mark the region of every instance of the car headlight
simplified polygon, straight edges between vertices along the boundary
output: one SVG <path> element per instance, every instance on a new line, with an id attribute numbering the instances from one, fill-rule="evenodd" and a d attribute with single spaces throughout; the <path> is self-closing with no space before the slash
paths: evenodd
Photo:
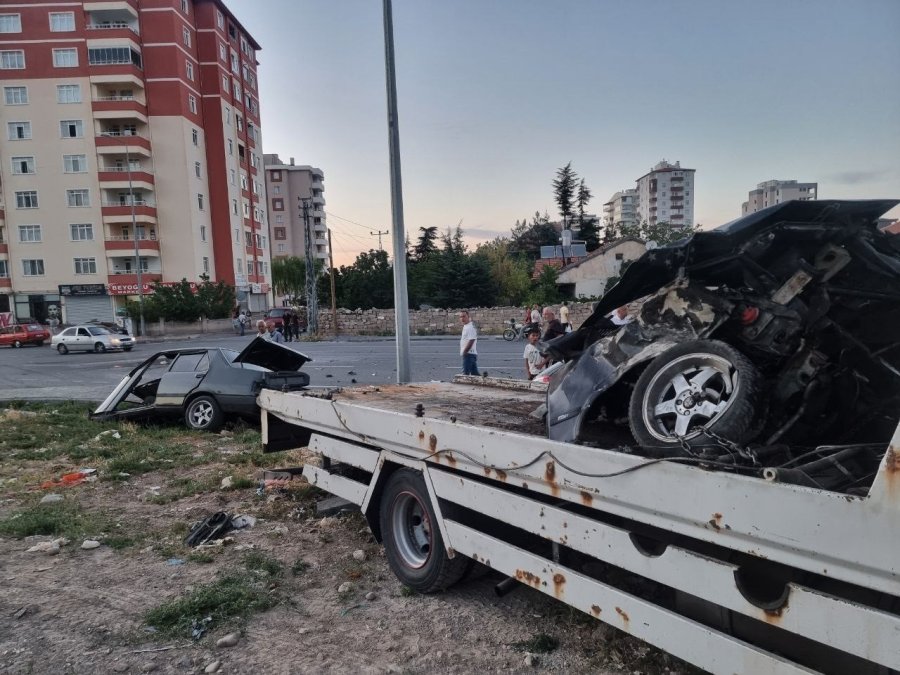
<path id="1" fill-rule="evenodd" d="M 111 338 L 110 342 L 114 345 L 118 345 L 122 343 L 121 342 L 118 338 Z"/>

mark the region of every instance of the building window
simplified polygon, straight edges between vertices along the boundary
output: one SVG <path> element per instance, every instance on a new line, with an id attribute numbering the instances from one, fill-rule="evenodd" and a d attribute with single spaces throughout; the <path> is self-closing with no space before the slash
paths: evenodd
<path id="1" fill-rule="evenodd" d="M 12 173 L 17 175 L 28 174 L 35 174 L 34 157 L 32 156 L 15 156 L 11 158 L 12 169 Z"/>
<path id="2" fill-rule="evenodd" d="M 62 138 L 81 138 L 83 135 L 83 124 L 81 120 L 64 120 L 60 122 L 60 132 Z"/>
<path id="3" fill-rule="evenodd" d="M 70 224 L 71 241 L 93 241 L 93 228 L 92 224 L 88 223 L 86 224 Z"/>
<path id="4" fill-rule="evenodd" d="M 279 185 L 274 185 L 273 188 L 273 194 L 280 195 L 281 193 L 281 186 Z"/>
<path id="5" fill-rule="evenodd" d="M 197 178 L 201 178 L 201 163 L 199 162 L 195 162 L 194 166 L 195 170 L 195 174 Z"/>
<path id="6" fill-rule="evenodd" d="M 63 68 L 74 67 L 78 67 L 78 60 L 77 49 L 71 48 L 65 49 L 52 49 L 54 67 Z"/>
<path id="7" fill-rule="evenodd" d="M 23 243 L 38 243 L 42 241 L 41 225 L 19 225 L 19 241 Z"/>
<path id="8" fill-rule="evenodd" d="M 243 119 L 240 115 L 236 114 L 236 124 L 238 131 L 243 131 Z"/>
<path id="9" fill-rule="evenodd" d="M 38 196 L 37 191 L 20 191 L 15 192 L 16 202 L 16 208 L 21 209 L 33 209 L 38 208 Z"/>
<path id="10" fill-rule="evenodd" d="M 236 199 L 232 199 L 232 211 L 233 215 L 238 215 L 238 204 Z"/>
<path id="11" fill-rule="evenodd" d="M 222 84 L 223 90 L 227 93 L 229 90 L 229 79 L 227 75 L 223 75 L 222 78 Z"/>
<path id="12" fill-rule="evenodd" d="M 200 226 L 200 240 L 203 242 L 207 241 L 206 230 L 206 226 Z"/>
<path id="13" fill-rule="evenodd" d="M 65 85 L 57 85 L 57 102 L 61 104 L 82 103 L 80 85 L 76 84 L 67 84 Z"/>
<path id="14" fill-rule="evenodd" d="M 190 111 L 195 114 L 197 113 L 197 102 L 196 97 L 189 93 L 188 98 L 188 102 Z"/>
<path id="15" fill-rule="evenodd" d="M 218 28 L 225 30 L 224 29 L 224 18 L 222 12 L 218 10 L 216 10 L 216 21 Z"/>
<path id="16" fill-rule="evenodd" d="M 227 62 L 227 49 L 225 43 L 219 42 L 219 54 L 220 60 Z"/>
<path id="17" fill-rule="evenodd" d="M 232 139 L 228 139 L 228 153 L 229 155 L 233 155 L 233 141 Z"/>
<path id="18" fill-rule="evenodd" d="M 210 265 L 209 258 L 207 257 L 203 257 L 203 265 L 204 273 L 209 273 L 210 271 Z"/>
<path id="19" fill-rule="evenodd" d="M 253 275 L 254 271 L 253 262 L 248 260 L 247 263 L 247 274 L 249 275 Z"/>
<path id="20" fill-rule="evenodd" d="M 241 188 L 246 191 L 248 188 L 248 179 L 246 174 L 242 172 L 241 175 L 240 182 L 241 180 Z"/>
<path id="21" fill-rule="evenodd" d="M 75 30 L 74 12 L 52 12 L 49 14 L 50 28 L 50 32 L 70 32 Z"/>
<path id="22" fill-rule="evenodd" d="M 9 278 L 8 260 L 0 260 L 0 278 Z"/>
<path id="23" fill-rule="evenodd" d="M 275 222 L 278 224 L 283 224 L 284 222 L 284 216 L 279 214 L 275 216 Z"/>
<path id="24" fill-rule="evenodd" d="M 199 210 L 203 211 L 204 209 L 204 197 L 203 195 L 198 193 L 197 198 Z"/>
<path id="25" fill-rule="evenodd" d="M 272 200 L 273 210 L 278 211 L 284 211 L 284 203 L 282 198 L 276 198 Z"/>
<path id="26" fill-rule="evenodd" d="M 225 107 L 224 113 L 225 117 L 225 121 L 227 125 L 231 125 L 231 109 L 227 107 Z"/>
<path id="27" fill-rule="evenodd" d="M 286 245 L 284 244 L 278 244 L 277 247 L 278 253 L 282 253 L 286 252 Z"/>
<path id="28" fill-rule="evenodd" d="M 181 0 L 181 4 L 182 12 L 188 15 L 189 11 L 188 2 L 187 0 Z"/>
<path id="29" fill-rule="evenodd" d="M 90 207 L 90 197 L 89 190 L 85 189 L 76 189 L 74 190 L 66 190 L 67 200 L 67 205 L 70 207 Z"/>
<path id="30" fill-rule="evenodd" d="M 234 50 L 231 50 L 230 56 L 231 70 L 237 76 L 240 72 L 239 62 L 239 58 L 237 54 Z"/>
<path id="31" fill-rule="evenodd" d="M 13 87 L 4 87 L 4 93 L 5 103 L 8 105 L 23 105 L 28 103 L 27 87 L 23 86 L 15 86 Z"/>
<path id="32" fill-rule="evenodd" d="M 89 64 L 94 65 L 134 65 L 141 69 L 142 66 L 141 55 L 136 51 L 128 47 L 106 47 L 102 48 L 88 48 Z"/>
<path id="33" fill-rule="evenodd" d="M 236 185 L 236 172 L 234 169 L 230 169 L 230 182 L 232 185 Z"/>
<path id="34" fill-rule="evenodd" d="M 193 145 L 198 146 L 199 142 L 199 133 L 197 129 L 192 129 L 192 141 Z"/>
<path id="35" fill-rule="evenodd" d="M 22 259 L 23 271 L 24 276 L 44 276 L 44 263 L 43 259 Z"/>
<path id="36" fill-rule="evenodd" d="M 250 207 L 248 202 L 243 200 L 242 204 L 243 208 L 243 217 L 245 218 L 249 218 L 250 216 Z"/>
<path id="37" fill-rule="evenodd" d="M 194 79 L 194 70 L 193 65 L 190 61 L 186 61 L 186 75 L 188 80 L 193 81 Z"/>
<path id="38" fill-rule="evenodd" d="M 20 50 L 7 50 L 3 51 L 0 51 L 0 69 L 25 69 L 25 62 L 24 51 Z"/>
<path id="39" fill-rule="evenodd" d="M 186 47 L 191 47 L 191 35 L 190 31 L 188 27 L 184 26 L 183 29 L 183 42 Z"/>
<path id="40" fill-rule="evenodd" d="M 74 258 L 74 271 L 76 275 L 83 274 L 97 274 L 96 258 Z"/>
<path id="41" fill-rule="evenodd" d="M 273 183 L 274 182 L 278 182 L 282 181 L 282 177 L 281 172 L 280 170 L 276 170 L 271 173 Z"/>
<path id="42" fill-rule="evenodd" d="M 282 240 L 286 239 L 286 228 L 280 227 L 275 227 L 274 230 L 274 238 L 277 240 Z"/>
<path id="43" fill-rule="evenodd" d="M 67 173 L 83 173 L 87 171 L 86 155 L 64 155 L 64 171 Z"/>
<path id="44" fill-rule="evenodd" d="M 237 81 L 233 81 L 233 93 L 237 103 L 240 103 L 241 95 L 241 88 Z"/>
<path id="45" fill-rule="evenodd" d="M 0 14 L 0 33 L 19 33 L 22 31 L 21 26 L 21 19 L 20 14 Z"/>

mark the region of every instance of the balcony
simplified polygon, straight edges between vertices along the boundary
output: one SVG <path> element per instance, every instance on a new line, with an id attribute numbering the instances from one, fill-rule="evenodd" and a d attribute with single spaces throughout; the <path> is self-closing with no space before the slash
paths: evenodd
<path id="1" fill-rule="evenodd" d="M 120 255 L 134 252 L 135 248 L 135 241 L 133 238 L 120 236 L 108 236 L 105 241 L 105 250 L 113 254 L 117 253 Z M 159 257 L 160 253 L 159 241 L 155 239 L 145 238 L 138 237 L 137 246 L 140 256 Z"/>
<path id="2" fill-rule="evenodd" d="M 132 217 L 132 207 L 129 203 L 124 203 L 118 202 L 103 202 L 101 206 L 101 212 L 105 223 L 122 222 L 130 222 Z M 145 222 L 156 222 L 156 216 L 157 214 L 155 204 L 144 200 L 135 200 L 133 208 L 136 221 Z"/>
<path id="3" fill-rule="evenodd" d="M 145 104 L 133 98 L 118 96 L 99 96 L 92 99 L 92 108 L 95 119 L 109 119 L 138 120 L 147 124 L 147 108 Z"/>
<path id="4" fill-rule="evenodd" d="M 11 278 L 7 277 L 0 277 L 0 288 L 10 288 L 12 287 Z"/>
<path id="5" fill-rule="evenodd" d="M 311 202 L 312 200 L 313 205 L 318 206 L 324 206 L 326 203 L 324 196 L 319 195 L 317 196 L 313 196 Z M 320 208 L 315 210 L 321 210 Z"/>
<path id="6" fill-rule="evenodd" d="M 91 17 L 85 27 L 88 31 L 88 39 L 134 39 L 139 33 L 137 22 L 131 23 L 123 21 L 104 21 Z"/>
<path id="7" fill-rule="evenodd" d="M 96 135 L 95 142 L 99 153 L 103 153 L 103 148 L 113 148 L 113 152 L 122 153 L 126 152 L 126 147 L 130 152 L 134 148 L 139 148 L 145 150 L 148 155 L 151 148 L 149 139 L 139 135 L 113 131 L 105 131 Z"/>
<path id="8" fill-rule="evenodd" d="M 8 244 L 4 243 L 0 243 L 0 254 L 8 254 Z"/>
<path id="9" fill-rule="evenodd" d="M 142 168 L 131 169 L 129 177 L 129 171 L 127 167 L 116 167 L 104 166 L 99 168 L 98 176 L 102 189 L 128 189 L 128 181 L 131 180 L 133 189 L 152 190 L 154 185 L 154 178 L 153 174 Z M 102 183 L 110 183 L 105 185 Z"/>

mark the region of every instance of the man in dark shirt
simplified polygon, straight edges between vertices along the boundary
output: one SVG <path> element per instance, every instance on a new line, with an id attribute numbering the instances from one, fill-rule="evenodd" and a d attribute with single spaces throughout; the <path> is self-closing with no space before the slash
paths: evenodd
<path id="1" fill-rule="evenodd" d="M 545 342 L 565 334 L 565 330 L 560 321 L 556 319 L 553 311 L 548 307 L 543 310 L 542 316 L 546 324 L 546 328 L 541 340 Z"/>

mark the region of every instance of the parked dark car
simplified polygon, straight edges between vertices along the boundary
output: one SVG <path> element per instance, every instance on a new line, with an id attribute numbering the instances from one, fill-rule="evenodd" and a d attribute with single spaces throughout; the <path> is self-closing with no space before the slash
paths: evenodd
<path id="1" fill-rule="evenodd" d="M 235 416 L 256 420 L 260 417 L 255 398 L 261 389 L 298 390 L 309 385 L 309 375 L 299 370 L 310 358 L 285 346 L 256 337 L 242 352 L 221 348 L 207 348 L 159 351 L 132 370 L 90 416 L 94 420 L 182 416 L 188 428 L 211 431 L 219 430 L 227 420 Z"/>
<path id="2" fill-rule="evenodd" d="M 900 408 L 900 237 L 877 230 L 877 218 L 899 203 L 896 199 L 863 201 L 793 201 L 777 205 L 668 246 L 650 250 L 632 264 L 578 330 L 545 344 L 545 350 L 566 365 L 549 382 L 547 423 L 550 439 L 590 444 L 598 428 L 625 420 L 637 444 L 630 451 L 653 457 L 701 458 L 731 466 L 783 466 L 782 476 L 808 485 L 839 484 L 848 489 L 874 471 L 897 422 Z M 634 321 L 611 331 L 608 315 L 619 306 L 640 302 Z M 801 455 L 821 443 L 845 447 L 839 460 L 821 449 L 802 459 Z M 810 461 L 821 462 L 814 470 L 803 471 Z"/>
<path id="3" fill-rule="evenodd" d="M 0 346 L 9 346 L 15 348 L 21 347 L 30 344 L 41 346 L 52 337 L 47 327 L 34 323 L 28 324 L 17 324 L 0 328 Z"/>

